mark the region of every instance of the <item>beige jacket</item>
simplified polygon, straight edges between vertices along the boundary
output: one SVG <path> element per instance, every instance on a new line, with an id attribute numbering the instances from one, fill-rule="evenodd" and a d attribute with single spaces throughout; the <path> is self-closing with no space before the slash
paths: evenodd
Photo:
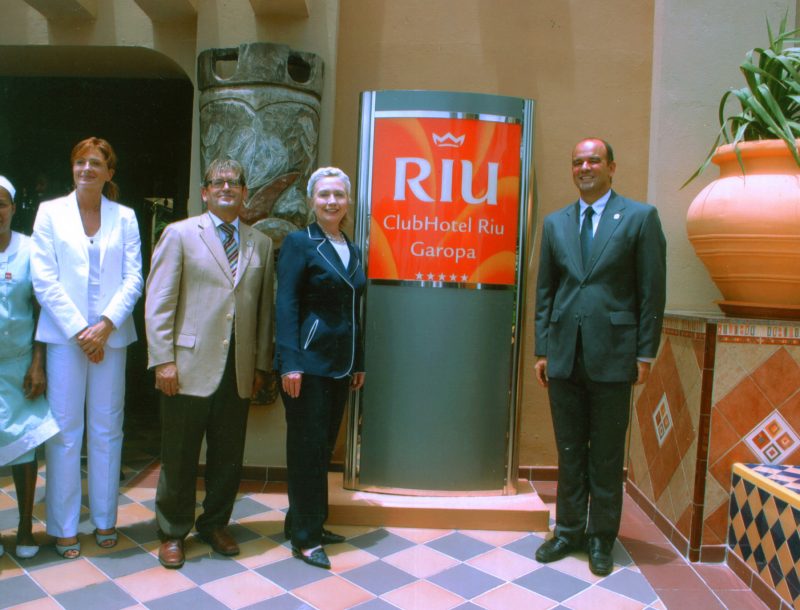
<path id="1" fill-rule="evenodd" d="M 272 242 L 267 236 L 239 222 L 240 244 L 237 274 L 235 282 L 220 239 L 211 217 L 205 213 L 170 225 L 164 231 L 154 251 L 146 288 L 145 316 L 149 367 L 175 361 L 178 369 L 179 392 L 186 395 L 208 396 L 216 390 L 221 380 L 227 358 L 232 328 L 235 333 L 236 377 L 239 397 L 250 398 L 255 369 L 267 371 L 271 364 L 272 338 L 273 262 Z"/>

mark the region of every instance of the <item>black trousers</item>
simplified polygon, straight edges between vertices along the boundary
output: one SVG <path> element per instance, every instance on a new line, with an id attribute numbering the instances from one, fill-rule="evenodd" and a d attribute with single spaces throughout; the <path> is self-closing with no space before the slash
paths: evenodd
<path id="1" fill-rule="evenodd" d="M 311 548 L 320 544 L 323 525 L 328 516 L 328 468 L 349 393 L 350 377 L 339 379 L 305 374 L 302 378 L 301 390 L 298 398 L 291 398 L 281 390 L 287 425 L 287 462 L 289 510 L 286 517 L 285 531 L 290 533 L 292 545 L 297 548 Z"/>
<path id="2" fill-rule="evenodd" d="M 228 525 L 240 483 L 248 413 L 250 400 L 239 398 L 236 385 L 234 346 L 232 341 L 222 380 L 214 393 L 206 398 L 178 394 L 172 397 L 162 396 L 161 409 L 162 436 L 161 443 L 161 468 L 156 497 L 156 514 L 159 527 L 163 535 L 169 538 L 184 538 L 195 524 L 196 487 L 199 456 L 204 435 L 206 439 L 205 496 L 202 513 L 196 520 L 197 532 L 205 533 Z"/>
<path id="3" fill-rule="evenodd" d="M 612 541 L 616 538 L 620 525 L 623 496 L 623 477 L 625 442 L 630 410 L 631 383 L 594 382 L 587 377 L 582 353 L 579 348 L 571 376 L 567 379 L 549 379 L 549 395 L 559 460 L 555 534 L 565 538 L 574 544 L 581 544 L 585 536 L 596 536 Z"/>

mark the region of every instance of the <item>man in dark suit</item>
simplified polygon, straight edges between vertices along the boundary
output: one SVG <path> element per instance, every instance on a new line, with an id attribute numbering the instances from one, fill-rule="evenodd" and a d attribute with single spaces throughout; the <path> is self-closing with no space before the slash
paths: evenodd
<path id="1" fill-rule="evenodd" d="M 581 198 L 544 219 L 536 302 L 536 377 L 548 389 L 559 460 L 555 535 L 540 546 L 535 557 L 543 563 L 559 560 L 575 550 L 587 549 L 591 572 L 605 576 L 614 569 L 611 553 L 621 520 L 625 439 L 629 416 L 632 384 L 645 382 L 658 349 L 665 303 L 666 245 L 656 208 L 622 197 L 610 189 L 615 167 L 612 148 L 602 139 L 586 139 L 577 144 L 572 155 L 572 174 Z"/>
<path id="2" fill-rule="evenodd" d="M 261 387 L 270 364 L 272 345 L 273 252 L 271 239 L 238 220 L 247 194 L 243 168 L 237 161 L 228 159 L 212 161 L 206 172 L 202 193 L 208 212 L 168 225 L 155 248 L 147 284 L 145 315 L 148 344 L 149 367 L 155 367 L 156 387 L 163 393 L 161 413 L 162 431 L 160 476 L 156 496 L 156 514 L 163 541 L 159 549 L 159 560 L 166 568 L 180 568 L 184 562 L 183 540 L 195 524 L 200 537 L 223 555 L 236 555 L 240 550 L 227 528 L 239 486 L 250 397 Z M 195 520 L 196 473 L 201 445 L 204 435 L 207 443 L 203 513 Z"/>

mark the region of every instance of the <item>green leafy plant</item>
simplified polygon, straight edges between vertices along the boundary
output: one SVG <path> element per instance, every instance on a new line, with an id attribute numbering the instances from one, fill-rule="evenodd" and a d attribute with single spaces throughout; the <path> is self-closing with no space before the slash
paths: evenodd
<path id="1" fill-rule="evenodd" d="M 709 164 L 718 146 L 724 143 L 733 144 L 740 166 L 744 166 L 738 148 L 739 142 L 769 139 L 782 139 L 786 144 L 800 167 L 800 155 L 794 141 L 800 136 L 800 45 L 799 30 L 787 30 L 787 15 L 783 16 L 778 31 L 775 35 L 767 19 L 769 46 L 765 48 L 755 48 L 747 52 L 745 61 L 739 66 L 746 82 L 746 87 L 728 90 L 722 97 L 719 106 L 719 117 L 720 129 L 713 146 L 703 163 L 686 182 L 683 187 L 701 174 Z M 738 100 L 741 109 L 737 114 L 726 115 L 726 104 L 732 96 Z"/>

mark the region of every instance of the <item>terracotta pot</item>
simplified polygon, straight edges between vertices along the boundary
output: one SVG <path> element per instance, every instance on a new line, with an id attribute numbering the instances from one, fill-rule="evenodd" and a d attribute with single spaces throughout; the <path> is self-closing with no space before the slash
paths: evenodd
<path id="1" fill-rule="evenodd" d="M 741 143 L 738 147 L 744 166 L 744 174 L 731 144 L 719 147 L 712 160 L 720 169 L 720 177 L 701 191 L 691 204 L 687 216 L 687 230 L 690 242 L 725 299 L 717 303 L 725 313 L 740 316 L 791 319 L 800 319 L 800 170 L 784 142 L 779 139 Z"/>

